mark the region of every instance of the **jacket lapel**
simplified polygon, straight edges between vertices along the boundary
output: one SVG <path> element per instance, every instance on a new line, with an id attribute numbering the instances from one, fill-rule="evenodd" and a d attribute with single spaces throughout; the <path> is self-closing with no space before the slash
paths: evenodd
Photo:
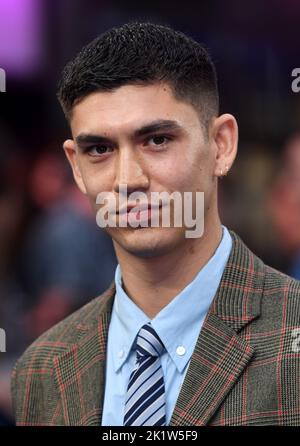
<path id="1" fill-rule="evenodd" d="M 254 349 L 238 332 L 260 314 L 260 305 L 264 279 L 264 263 L 250 251 L 236 234 L 230 231 L 233 241 L 233 247 L 216 294 L 199 335 L 194 352 L 170 421 L 170 426 L 199 425 L 206 425 L 215 413 L 230 390 L 234 385 L 253 356 Z"/>
<path id="2" fill-rule="evenodd" d="M 115 291 L 115 286 L 113 281 L 108 290 L 95 300 L 95 304 L 92 308 L 93 313 L 91 322 L 81 323 L 75 328 L 77 332 L 73 346 L 61 355 L 55 357 L 53 362 L 57 384 L 59 388 L 64 419 L 67 425 L 100 425 L 102 416 L 105 377 L 106 349 L 108 331 Z"/>

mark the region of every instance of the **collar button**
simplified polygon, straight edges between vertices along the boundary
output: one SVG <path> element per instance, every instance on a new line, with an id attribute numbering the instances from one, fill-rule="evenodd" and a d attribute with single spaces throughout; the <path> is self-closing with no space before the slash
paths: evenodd
<path id="1" fill-rule="evenodd" d="M 177 355 L 182 356 L 185 354 L 186 350 L 184 346 L 178 346 L 176 350 Z"/>

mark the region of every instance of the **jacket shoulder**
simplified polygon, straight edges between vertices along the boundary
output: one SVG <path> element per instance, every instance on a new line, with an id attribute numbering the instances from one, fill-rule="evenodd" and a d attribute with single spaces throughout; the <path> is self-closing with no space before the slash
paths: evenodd
<path id="1" fill-rule="evenodd" d="M 48 330 L 36 339 L 25 351 L 16 363 L 12 371 L 11 378 L 11 384 L 12 404 L 15 415 L 17 425 L 43 425 L 64 424 L 58 391 L 53 375 L 54 371 L 53 364 L 54 357 L 67 351 L 79 342 L 81 329 L 94 326 L 104 312 L 110 311 L 113 302 L 114 288 L 113 284 L 104 293 L 93 299 L 88 303 Z"/>
<path id="2" fill-rule="evenodd" d="M 280 293 L 284 294 L 290 298 L 300 299 L 300 281 L 268 265 L 264 265 L 265 267 L 265 276 L 264 291 L 269 293 L 271 295 L 274 293 Z"/>
<path id="3" fill-rule="evenodd" d="M 300 328 L 300 281 L 299 281 L 265 264 L 265 270 L 264 283 L 262 295 L 262 309 L 263 320 L 269 330 L 280 330 L 287 333 L 299 326 Z"/>
<path id="4" fill-rule="evenodd" d="M 107 311 L 112 305 L 112 298 L 114 294 L 113 283 L 105 292 L 93 299 L 39 336 L 24 352 L 18 360 L 14 368 L 32 366 L 33 362 L 36 366 L 40 365 L 47 366 L 52 366 L 53 357 L 64 352 L 70 348 L 78 342 L 78 337 L 81 327 L 92 326 L 97 322 L 103 311 Z"/>

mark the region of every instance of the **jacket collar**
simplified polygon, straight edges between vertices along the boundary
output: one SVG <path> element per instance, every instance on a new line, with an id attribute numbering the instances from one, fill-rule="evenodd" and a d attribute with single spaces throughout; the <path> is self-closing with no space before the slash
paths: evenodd
<path id="1" fill-rule="evenodd" d="M 170 422 L 171 426 L 196 425 L 204 425 L 208 423 L 253 356 L 254 348 L 238 333 L 249 323 L 260 315 L 260 308 L 264 282 L 264 263 L 252 253 L 234 232 L 230 231 L 233 241 L 232 249 L 219 286 L 203 325 Z M 61 355 L 54 358 L 54 366 L 57 384 L 59 388 L 65 421 L 70 425 L 99 425 L 102 415 L 104 391 L 107 337 L 115 291 L 114 280 L 108 289 L 96 299 L 93 314 L 76 326 L 77 336 L 73 346 Z"/>
<path id="2" fill-rule="evenodd" d="M 199 335 L 189 368 L 184 381 L 170 422 L 171 426 L 195 425 L 206 425 L 213 416 L 250 361 L 254 354 L 254 349 L 239 332 L 260 315 L 265 273 L 265 264 L 249 250 L 239 237 L 232 231 L 230 231 L 233 241 L 233 247 L 216 294 Z"/>

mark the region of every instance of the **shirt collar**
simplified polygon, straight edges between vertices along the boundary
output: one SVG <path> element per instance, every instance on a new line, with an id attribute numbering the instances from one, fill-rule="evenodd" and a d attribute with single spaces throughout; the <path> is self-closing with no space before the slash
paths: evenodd
<path id="1" fill-rule="evenodd" d="M 112 346 L 113 365 L 116 372 L 121 368 L 127 359 L 136 337 L 141 327 L 149 321 L 164 344 L 169 355 L 180 373 L 183 371 L 193 352 L 204 319 L 217 290 L 232 247 L 232 239 L 226 227 L 222 225 L 223 231 L 222 239 L 214 254 L 210 259 L 201 269 L 190 283 L 165 307 L 151 320 L 129 297 L 125 292 L 122 286 L 122 275 L 119 263 L 115 272 L 116 294 L 114 302 L 110 329 L 117 335 Z"/>

